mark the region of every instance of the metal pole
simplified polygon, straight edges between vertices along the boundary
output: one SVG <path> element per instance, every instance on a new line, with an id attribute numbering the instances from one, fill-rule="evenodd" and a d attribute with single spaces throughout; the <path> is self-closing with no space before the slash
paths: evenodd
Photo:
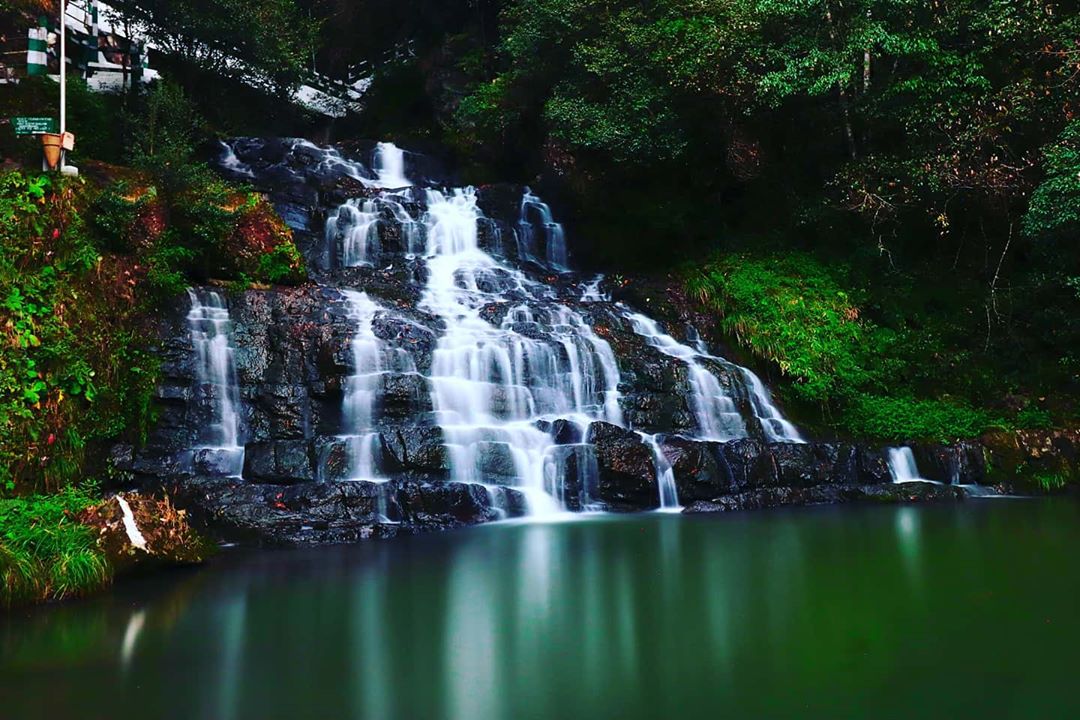
<path id="1" fill-rule="evenodd" d="M 60 0 L 60 24 L 59 28 L 60 36 L 60 110 L 59 129 L 62 143 L 66 127 L 66 0 Z M 57 170 L 63 175 L 66 162 L 66 152 L 61 144 L 60 159 Z"/>
<path id="2" fill-rule="evenodd" d="M 59 42 L 60 52 L 60 115 L 59 128 L 61 136 L 66 130 L 66 4 L 64 0 L 60 0 L 60 23 L 59 28 L 60 38 Z"/>

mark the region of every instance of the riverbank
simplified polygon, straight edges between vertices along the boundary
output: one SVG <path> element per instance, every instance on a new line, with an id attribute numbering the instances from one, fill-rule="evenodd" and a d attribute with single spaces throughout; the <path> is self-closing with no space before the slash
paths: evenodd
<path id="1" fill-rule="evenodd" d="M 103 500 L 94 488 L 70 486 L 54 494 L 0 499 L 0 609 L 9 609 L 21 605 L 59 601 L 86 596 L 106 589 L 118 575 L 165 565 L 198 564 L 213 552 L 213 547 L 195 532 L 188 523 L 185 511 L 176 509 L 168 498 L 156 498 L 136 493 L 117 494 Z"/>

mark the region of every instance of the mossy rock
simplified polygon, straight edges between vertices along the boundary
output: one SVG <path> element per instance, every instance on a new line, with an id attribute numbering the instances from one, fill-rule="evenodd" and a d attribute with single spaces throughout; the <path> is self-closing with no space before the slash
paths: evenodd
<path id="1" fill-rule="evenodd" d="M 1014 492 L 1026 494 L 1047 494 L 1080 489 L 1080 429 L 1057 429 L 1053 430 L 1024 430 L 1009 432 L 994 432 L 984 435 L 981 440 L 987 457 L 987 478 L 990 483 L 1005 485 Z"/>

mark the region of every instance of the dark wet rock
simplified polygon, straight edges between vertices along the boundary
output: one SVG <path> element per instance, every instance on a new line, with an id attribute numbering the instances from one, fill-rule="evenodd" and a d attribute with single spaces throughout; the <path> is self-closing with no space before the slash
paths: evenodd
<path id="1" fill-rule="evenodd" d="M 490 497 L 486 489 L 476 484 L 405 482 L 396 484 L 395 500 L 401 514 L 403 524 L 413 530 L 427 530 L 466 526 L 501 518 L 499 511 L 492 507 Z M 507 489 L 506 495 L 517 495 L 512 491 Z"/>
<path id="2" fill-rule="evenodd" d="M 798 487 L 782 486 L 753 489 L 721 496 L 708 500 L 697 500 L 685 506 L 684 513 L 703 513 L 761 509 L 781 506 L 827 504 L 850 502 L 899 503 L 960 500 L 966 496 L 962 488 L 931 483 L 911 482 L 899 484 L 877 485 L 817 485 L 809 487 Z"/>
<path id="3" fill-rule="evenodd" d="M 443 476 L 449 471 L 449 459 L 443 438 L 442 430 L 436 426 L 407 426 L 383 433 L 382 438 L 387 459 L 391 461 L 398 471 L 418 471 L 429 472 L 435 477 Z"/>
<path id="4" fill-rule="evenodd" d="M 986 465 L 982 446 L 974 440 L 947 445 L 915 444 L 911 446 L 921 475 L 927 479 L 949 484 L 965 484 L 986 482 Z"/>
<path id="5" fill-rule="evenodd" d="M 598 474 L 596 498 L 614 510 L 639 509 L 651 509 L 659 506 L 659 497 L 653 451 L 636 433 L 605 422 L 596 422 L 590 426 L 587 441 L 595 446 Z"/>
<path id="6" fill-rule="evenodd" d="M 281 440 L 268 443 L 254 443 L 247 446 L 245 452 L 243 476 L 256 481 L 274 483 L 293 483 L 314 481 L 315 477 L 311 444 L 304 440 Z"/>
<path id="7" fill-rule="evenodd" d="M 744 439 L 722 443 L 691 440 L 679 437 L 669 437 L 663 441 L 662 448 L 673 468 L 680 497 L 684 503 L 702 500 L 719 495 L 771 487 L 807 488 L 822 485 L 870 485 L 891 483 L 891 479 L 880 449 L 822 442 L 804 443 L 764 443 L 758 440 Z"/>
<path id="8" fill-rule="evenodd" d="M 220 539 L 276 545 L 329 544 L 460 527 L 495 520 L 508 514 L 507 510 L 494 507 L 486 489 L 478 485 L 405 480 L 382 483 L 362 482 L 323 482 L 281 486 L 240 482 L 217 478 L 192 478 L 175 485 L 174 491 L 192 510 L 193 518 Z M 522 503 L 517 492 L 507 489 L 503 495 L 512 511 L 520 514 Z"/>

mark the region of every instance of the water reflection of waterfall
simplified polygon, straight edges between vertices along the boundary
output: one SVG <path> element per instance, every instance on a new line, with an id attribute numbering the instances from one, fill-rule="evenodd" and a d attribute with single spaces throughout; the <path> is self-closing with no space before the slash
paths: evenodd
<path id="1" fill-rule="evenodd" d="M 971 707 L 990 717 L 999 702 L 1023 708 L 1049 702 L 1048 688 L 1068 686 L 1078 622 L 1073 590 L 1080 579 L 1069 554 L 1080 540 L 1073 505 L 1048 502 L 849 508 L 843 512 L 747 513 L 710 521 L 654 516 L 479 528 L 440 536 L 332 548 L 225 556 L 200 571 L 164 574 L 115 587 L 112 595 L 42 608 L 0 628 L 0 687 L 5 717 L 76 717 L 88 707 L 105 708 L 114 720 L 151 717 L 552 718 L 706 717 L 722 706 L 734 717 L 850 717 L 880 717 L 883 703 L 907 717 L 939 707 Z M 1038 597 L 1039 613 L 1020 613 L 1016 632 L 988 634 L 986 629 Z M 996 673 L 1040 681 L 986 685 L 985 678 Z M 1032 653 L 1055 661 L 1031 670 Z M 184 669 L 182 687 L 163 667 Z M 908 683 L 895 683 L 896 667 L 906 668 Z M 842 685 L 820 682 L 824 671 Z"/>

